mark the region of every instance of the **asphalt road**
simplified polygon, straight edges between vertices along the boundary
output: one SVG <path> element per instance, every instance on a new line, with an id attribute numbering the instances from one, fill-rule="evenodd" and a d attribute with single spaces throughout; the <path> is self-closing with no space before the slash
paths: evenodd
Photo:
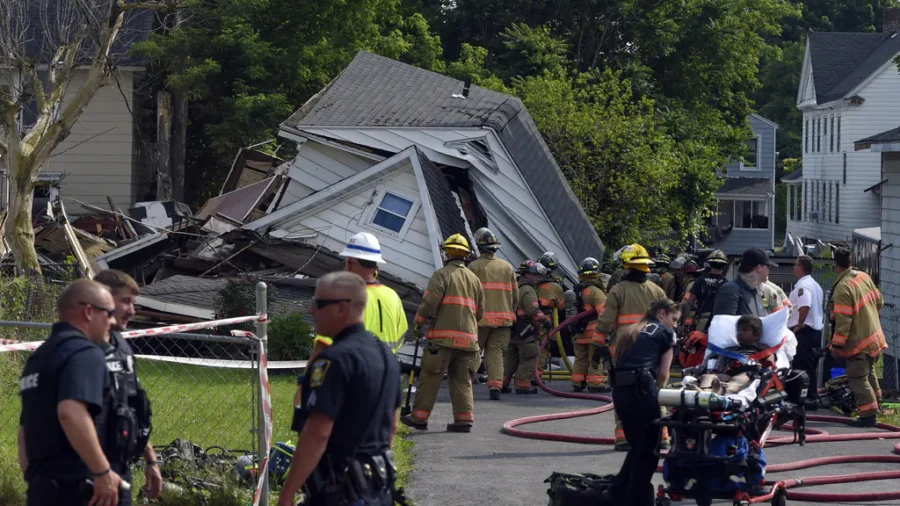
<path id="1" fill-rule="evenodd" d="M 445 382 L 431 418 L 429 431 L 411 431 L 410 437 L 415 443 L 415 467 L 410 480 L 408 494 L 417 506 L 458 505 L 527 505 L 542 506 L 548 503 L 545 480 L 553 471 L 610 474 L 618 472 L 624 456 L 610 447 L 542 441 L 512 437 L 499 432 L 505 422 L 515 418 L 589 408 L 600 404 L 589 401 L 556 398 L 542 392 L 535 396 L 505 395 L 501 401 L 489 401 L 486 385 L 475 385 L 475 426 L 470 434 L 447 433 L 444 426 L 453 419 Z M 834 455 L 889 455 L 896 440 L 871 441 L 782 446 L 765 450 L 770 464 Z M 528 425 L 528 430 L 612 437 L 614 425 L 612 413 L 597 416 Z M 768 476 L 769 481 L 789 478 L 844 474 L 883 470 L 896 470 L 896 464 L 844 464 Z M 900 483 L 882 481 L 820 487 L 816 490 L 846 493 L 869 491 L 888 491 L 900 489 Z M 823 428 L 832 434 L 860 431 L 841 427 L 811 423 L 812 427 Z M 810 505 L 815 503 L 788 501 L 791 506 Z M 657 474 L 654 483 L 661 484 L 661 475 Z M 690 505 L 695 503 L 686 500 L 681 504 Z M 870 504 L 900 504 L 899 502 Z"/>

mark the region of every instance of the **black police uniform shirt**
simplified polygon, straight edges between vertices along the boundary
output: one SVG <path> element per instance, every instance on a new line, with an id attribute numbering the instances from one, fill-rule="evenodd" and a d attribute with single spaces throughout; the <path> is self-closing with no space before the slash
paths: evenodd
<path id="1" fill-rule="evenodd" d="M 624 357 L 616 362 L 615 367 L 617 371 L 624 371 L 645 368 L 650 369 L 657 378 L 658 370 L 661 357 L 665 352 L 674 347 L 676 340 L 675 332 L 653 319 L 646 324 L 630 349 L 626 352 Z"/>
<path id="2" fill-rule="evenodd" d="M 24 376 L 20 384 L 23 401 L 20 423 L 24 428 L 26 443 L 26 453 L 29 463 L 25 477 L 27 482 L 39 475 L 61 481 L 72 481 L 91 477 L 91 472 L 72 447 L 64 433 L 57 416 L 42 416 L 37 402 L 51 403 L 54 407 L 64 400 L 82 401 L 86 404 L 91 415 L 96 418 L 102 411 L 104 400 L 104 392 L 108 379 L 105 358 L 102 349 L 82 335 L 82 337 L 69 339 L 59 345 L 52 353 L 49 366 L 58 371 L 56 385 L 45 385 L 40 383 L 40 378 Z M 51 335 L 42 347 L 47 346 L 64 330 L 73 330 L 81 334 L 78 330 L 66 323 L 58 323 L 53 326 Z M 50 399 L 43 396 L 52 396 L 56 398 Z"/>
<path id="3" fill-rule="evenodd" d="M 108 345 L 104 348 L 107 370 L 110 377 L 104 395 L 105 399 L 109 394 L 109 389 L 115 386 L 124 389 L 124 394 L 130 398 L 137 394 L 136 363 L 133 350 L 128 342 L 116 331 L 112 331 Z M 110 458 L 110 463 L 112 470 L 124 477 L 130 482 L 130 458 Z M 106 435 L 102 442 L 108 457 L 112 457 L 110 448 L 114 446 L 113 436 Z"/>
<path id="4" fill-rule="evenodd" d="M 395 412 L 401 405 L 400 373 L 399 364 L 384 344 L 372 334 L 366 331 L 363 324 L 347 327 L 334 338 L 334 344 L 323 350 L 309 367 L 306 375 L 299 377 L 299 398 L 295 398 L 295 412 L 292 429 L 300 433 L 309 416 L 315 413 L 323 414 L 335 423 L 325 452 L 333 461 L 351 457 L 356 454 L 373 454 L 387 450 L 390 444 Z M 375 405 L 381 394 L 379 405 Z M 381 393 L 382 383 L 385 390 Z"/>

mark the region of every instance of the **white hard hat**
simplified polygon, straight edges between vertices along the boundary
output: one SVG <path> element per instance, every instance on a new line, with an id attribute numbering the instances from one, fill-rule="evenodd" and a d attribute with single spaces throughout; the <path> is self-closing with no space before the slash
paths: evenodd
<path id="1" fill-rule="evenodd" d="M 382 257 L 380 245 L 376 237 L 369 233 L 361 232 L 354 235 L 349 241 L 339 256 L 376 262 L 377 263 L 386 263 Z"/>

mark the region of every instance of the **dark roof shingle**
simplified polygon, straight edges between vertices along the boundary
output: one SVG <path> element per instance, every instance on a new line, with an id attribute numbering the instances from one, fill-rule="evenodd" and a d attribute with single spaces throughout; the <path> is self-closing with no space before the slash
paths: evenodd
<path id="1" fill-rule="evenodd" d="M 900 142 L 900 127 L 883 132 L 855 142 L 857 144 L 879 144 Z"/>
<path id="2" fill-rule="evenodd" d="M 733 196 L 748 195 L 759 195 L 771 193 L 773 190 L 772 181 L 768 178 L 758 178 L 737 177 L 733 178 L 727 178 L 721 187 L 716 191 L 717 195 L 729 195 Z"/>
<path id="3" fill-rule="evenodd" d="M 216 299 L 219 291 L 227 285 L 227 278 L 204 278 L 181 275 L 176 275 L 140 288 L 140 295 L 145 297 L 163 302 L 186 305 L 216 311 Z M 269 282 L 269 300 L 272 305 L 269 311 L 272 314 L 284 314 L 299 311 L 305 311 L 314 292 L 314 287 L 301 287 Z"/>
<path id="4" fill-rule="evenodd" d="M 465 85 L 462 81 L 366 52 L 361 50 L 339 76 L 284 122 L 283 126 L 292 129 L 335 126 L 352 127 L 423 127 L 490 128 L 496 131 L 573 258 L 577 260 L 589 256 L 602 258 L 605 248 L 540 134 L 534 121 L 519 99 L 473 85 L 467 98 L 454 98 L 453 94 L 461 94 Z"/>
<path id="5" fill-rule="evenodd" d="M 817 103 L 821 104 L 840 99 L 862 82 L 876 70 L 900 52 L 900 35 L 886 38 L 880 33 L 813 32 L 809 34 L 811 62 L 817 99 Z"/>

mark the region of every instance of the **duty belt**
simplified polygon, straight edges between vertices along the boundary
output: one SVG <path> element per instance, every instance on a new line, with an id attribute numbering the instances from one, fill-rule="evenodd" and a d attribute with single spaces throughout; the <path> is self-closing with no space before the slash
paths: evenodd
<path id="1" fill-rule="evenodd" d="M 343 463 L 333 462 L 327 455 L 307 481 L 308 500 L 303 504 L 335 506 L 352 504 L 374 492 L 379 493 L 390 491 L 397 503 L 404 504 L 406 499 L 402 497 L 402 491 L 395 490 L 397 474 L 391 451 L 369 456 L 361 456 L 344 460 Z"/>
<path id="2" fill-rule="evenodd" d="M 649 376 L 655 380 L 655 377 L 649 368 L 637 368 L 639 369 L 634 369 L 619 371 L 614 371 L 611 377 L 613 381 L 613 385 L 616 387 L 627 387 L 637 385 L 640 381 L 642 376 Z"/>

